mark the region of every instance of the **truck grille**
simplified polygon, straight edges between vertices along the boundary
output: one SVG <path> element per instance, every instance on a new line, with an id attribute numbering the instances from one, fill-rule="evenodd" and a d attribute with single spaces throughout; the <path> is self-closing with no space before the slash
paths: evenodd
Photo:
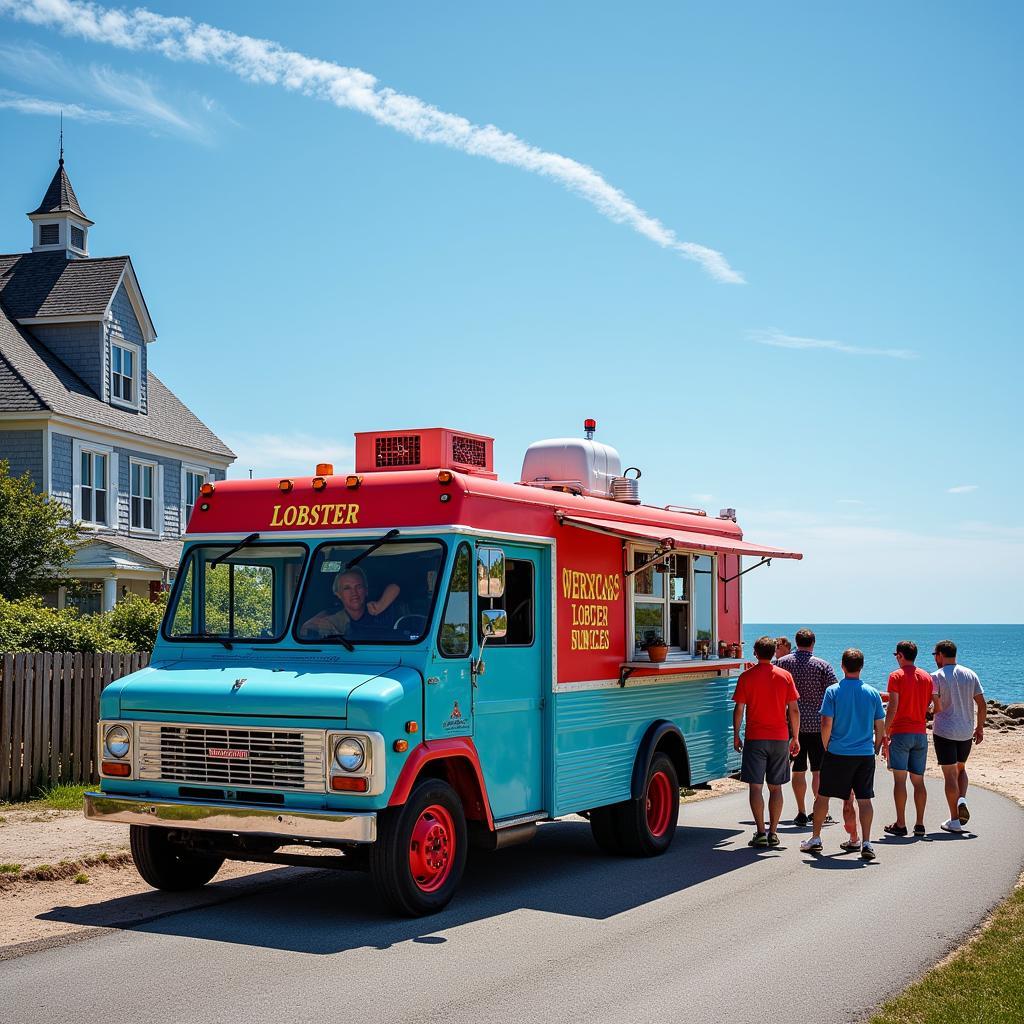
<path id="1" fill-rule="evenodd" d="M 324 746 L 325 734 L 321 731 L 293 730 L 266 730 L 157 723 L 140 723 L 138 735 L 138 775 L 140 779 L 274 790 L 325 790 Z"/>

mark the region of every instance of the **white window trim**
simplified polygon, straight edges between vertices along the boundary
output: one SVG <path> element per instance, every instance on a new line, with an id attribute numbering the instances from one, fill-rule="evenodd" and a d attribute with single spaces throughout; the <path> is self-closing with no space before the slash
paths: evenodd
<path id="1" fill-rule="evenodd" d="M 715 657 L 717 649 L 719 618 L 718 611 L 718 555 L 713 552 L 678 548 L 672 551 L 672 555 L 688 556 L 687 604 L 689 617 L 688 630 L 690 645 L 689 649 L 670 648 L 669 660 L 691 659 L 695 654 L 696 637 L 695 639 L 693 596 L 694 592 L 694 568 L 693 557 L 698 556 L 711 557 L 712 569 L 712 585 L 711 602 L 712 610 L 711 649 Z M 643 657 L 643 652 L 635 647 L 634 575 L 627 579 L 627 621 L 626 625 L 627 661 Z M 627 545 L 627 569 L 632 569 L 635 553 L 654 554 L 657 549 L 655 545 L 638 543 Z M 667 593 L 664 598 L 639 603 L 660 603 L 664 606 L 672 604 Z M 668 643 L 668 634 L 663 621 L 663 633 Z"/>
<path id="2" fill-rule="evenodd" d="M 107 384 L 110 404 L 133 410 L 139 410 L 141 397 L 140 391 L 141 369 L 141 348 L 136 343 L 129 341 L 118 335 L 109 335 L 109 342 L 110 348 L 108 378 Z M 133 400 L 127 401 L 114 395 L 113 390 L 113 358 L 115 346 L 130 352 L 133 360 L 133 374 L 132 378 Z"/>
<path id="3" fill-rule="evenodd" d="M 204 483 L 210 480 L 211 472 L 209 468 L 183 462 L 182 461 L 180 475 L 179 533 L 184 535 L 187 527 L 186 511 L 187 503 L 187 474 L 192 473 L 201 475 Z"/>
<path id="4" fill-rule="evenodd" d="M 118 457 L 112 446 L 96 442 L 86 442 L 73 437 L 72 476 L 72 513 L 75 522 L 80 524 L 83 529 L 97 531 L 107 529 L 116 529 L 117 523 L 118 493 Z M 102 524 L 82 521 L 81 512 L 82 507 L 81 494 L 81 457 L 83 453 L 107 456 L 107 497 L 106 522 Z"/>
<path id="5" fill-rule="evenodd" d="M 163 465 L 157 461 L 130 457 L 129 462 L 128 491 L 128 521 L 129 533 L 161 538 L 164 534 L 163 507 Z M 133 526 L 132 521 L 132 467 L 136 466 L 153 468 L 153 529 L 147 529 L 141 526 Z"/>

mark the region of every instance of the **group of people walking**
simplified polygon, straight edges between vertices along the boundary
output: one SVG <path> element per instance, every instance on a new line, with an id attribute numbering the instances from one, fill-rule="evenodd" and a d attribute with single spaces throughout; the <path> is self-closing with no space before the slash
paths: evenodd
<path id="1" fill-rule="evenodd" d="M 892 773 L 896 820 L 882 829 L 888 836 L 907 837 L 908 775 L 914 795 L 914 836 L 925 836 L 927 736 L 927 714 L 934 711 L 933 744 L 943 776 L 949 816 L 939 827 L 948 832 L 961 833 L 970 818 L 966 764 L 973 744 L 983 742 L 987 706 L 980 681 L 973 671 L 957 663 L 957 647 L 951 639 L 936 643 L 933 653 L 937 669 L 932 675 L 915 665 L 919 648 L 911 639 L 897 642 L 894 653 L 898 668 L 890 674 L 885 695 L 861 679 L 865 655 L 854 647 L 842 652 L 842 680 L 826 660 L 814 656 L 815 633 L 805 628 L 795 633 L 796 651 L 787 638 L 760 637 L 753 646 L 757 664 L 740 675 L 734 694 L 734 748 L 742 753 L 741 778 L 748 786 L 755 831 L 749 845 L 758 849 L 780 846 L 778 831 L 784 804 L 783 787 L 791 781 L 798 811 L 792 823 L 799 828 L 811 827 L 813 833 L 799 845 L 802 851 L 816 853 L 823 851 L 822 828 L 836 823 L 829 813 L 830 799 L 842 799 L 847 839 L 838 845 L 870 862 L 877 857 L 872 843 L 874 779 L 877 754 L 883 754 Z M 811 771 L 811 800 L 808 814 L 807 768 Z M 764 784 L 769 790 L 766 819 Z"/>

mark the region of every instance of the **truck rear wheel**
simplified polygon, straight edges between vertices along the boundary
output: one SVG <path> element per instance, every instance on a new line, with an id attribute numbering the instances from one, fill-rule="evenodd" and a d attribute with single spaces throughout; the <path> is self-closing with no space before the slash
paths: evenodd
<path id="1" fill-rule="evenodd" d="M 678 776 L 671 758 L 663 752 L 655 753 L 648 770 L 643 793 L 639 798 L 629 800 L 615 806 L 616 831 L 624 852 L 630 855 L 648 857 L 664 853 L 671 844 L 677 826 L 679 806 L 679 791 Z"/>
<path id="2" fill-rule="evenodd" d="M 130 830 L 130 847 L 133 860 L 140 875 L 149 884 L 155 888 L 167 891 L 181 891 L 198 888 L 210 881 L 223 865 L 224 858 L 216 855 L 198 853 L 170 841 L 167 830 L 158 827 L 131 825 Z"/>
<path id="3" fill-rule="evenodd" d="M 617 817 L 618 805 L 610 805 L 590 810 L 590 824 L 594 840 L 600 849 L 604 852 L 611 855 L 619 855 L 623 853 L 622 845 L 617 832 Z"/>
<path id="4" fill-rule="evenodd" d="M 370 850 L 369 861 L 370 873 L 381 897 L 392 909 L 409 916 L 421 916 L 439 911 L 450 901 L 462 878 L 467 856 L 467 830 L 464 812 L 457 794 L 445 781 L 427 778 L 416 786 L 403 806 L 386 811 L 378 817 L 378 837 Z"/>

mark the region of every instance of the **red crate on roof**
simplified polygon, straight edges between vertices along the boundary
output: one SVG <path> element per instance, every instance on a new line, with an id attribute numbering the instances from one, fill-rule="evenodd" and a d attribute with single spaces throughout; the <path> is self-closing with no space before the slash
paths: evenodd
<path id="1" fill-rule="evenodd" d="M 360 474 L 408 469 L 446 469 L 493 478 L 493 438 L 445 428 L 359 432 L 355 433 L 356 445 L 355 471 Z"/>

